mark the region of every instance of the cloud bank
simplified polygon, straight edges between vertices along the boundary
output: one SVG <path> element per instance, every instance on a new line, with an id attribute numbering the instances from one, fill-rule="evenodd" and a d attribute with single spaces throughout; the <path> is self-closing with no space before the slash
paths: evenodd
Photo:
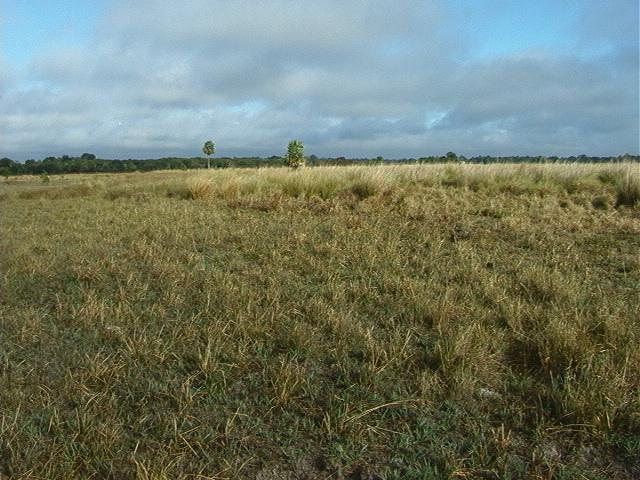
<path id="1" fill-rule="evenodd" d="M 488 154 L 603 155 L 638 152 L 639 105 L 638 84 L 638 34 L 636 1 L 607 2 L 607 10 L 597 1 L 586 2 L 575 25 L 567 25 L 577 47 L 560 51 L 520 49 L 500 56 L 473 58 L 473 46 L 446 2 L 431 0 L 380 0 L 373 2 L 266 0 L 188 0 L 181 2 L 143 0 L 112 2 L 89 44 L 50 51 L 35 58 L 24 72 L 0 60 L 0 155 L 20 159 L 89 151 L 107 158 L 199 155 L 203 140 L 214 137 L 220 155 L 281 154 L 289 138 L 304 139 L 309 155 L 406 157 L 439 154 L 451 150 L 467 155 Z"/>

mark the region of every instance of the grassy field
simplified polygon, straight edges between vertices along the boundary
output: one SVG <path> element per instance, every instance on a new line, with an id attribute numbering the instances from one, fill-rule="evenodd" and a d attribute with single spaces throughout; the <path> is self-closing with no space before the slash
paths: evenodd
<path id="1" fill-rule="evenodd" d="M 101 175 L 8 178 L 0 182 L 0 478 L 280 479 L 631 479 L 640 477 L 640 168 L 638 164 L 599 165 L 453 165 L 234 170 Z"/>

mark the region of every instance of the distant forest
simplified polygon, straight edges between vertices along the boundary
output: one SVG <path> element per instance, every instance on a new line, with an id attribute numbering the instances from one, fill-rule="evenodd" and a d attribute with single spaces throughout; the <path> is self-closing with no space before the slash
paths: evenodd
<path id="1" fill-rule="evenodd" d="M 85 153 L 78 157 L 64 155 L 60 157 L 48 157 L 41 160 L 30 159 L 22 163 L 6 158 L 0 159 L 0 176 L 32 174 L 101 173 L 127 172 L 175 169 L 207 169 L 207 159 L 203 157 L 181 158 L 170 157 L 155 159 L 128 159 L 124 160 L 100 159 L 89 153 Z M 584 155 L 566 157 L 522 156 L 495 157 L 491 156 L 479 156 L 467 158 L 448 151 L 447 155 L 415 158 L 387 159 L 382 157 L 368 158 L 322 158 L 312 155 L 305 158 L 307 166 L 392 164 L 465 163 L 483 164 L 496 163 L 573 163 L 640 162 L 640 156 L 627 154 L 614 157 L 592 157 Z M 247 168 L 276 167 L 284 165 L 284 158 L 276 156 L 269 157 L 223 157 L 210 159 L 211 168 Z"/>

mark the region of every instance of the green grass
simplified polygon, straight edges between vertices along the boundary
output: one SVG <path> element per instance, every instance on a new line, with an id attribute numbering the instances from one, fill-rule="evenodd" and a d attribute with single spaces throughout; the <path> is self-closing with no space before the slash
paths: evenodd
<path id="1" fill-rule="evenodd" d="M 258 478 L 262 479 L 363 478 L 407 479 L 636 478 L 640 475 L 640 219 L 637 164 L 573 165 L 404 166 L 242 170 L 52 177 L 45 186 L 39 177 L 14 177 L 0 186 L 0 478 Z"/>

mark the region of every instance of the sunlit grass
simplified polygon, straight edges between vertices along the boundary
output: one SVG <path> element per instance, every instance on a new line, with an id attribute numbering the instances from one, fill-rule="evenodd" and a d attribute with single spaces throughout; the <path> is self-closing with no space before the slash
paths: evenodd
<path id="1" fill-rule="evenodd" d="M 142 174 L 52 176 L 45 186 L 39 177 L 9 178 L 0 188 L 0 478 L 336 478 L 636 478 L 640 467 L 640 211 L 635 191 L 640 175 L 637 164 L 591 165 L 431 165 L 157 172 Z"/>

